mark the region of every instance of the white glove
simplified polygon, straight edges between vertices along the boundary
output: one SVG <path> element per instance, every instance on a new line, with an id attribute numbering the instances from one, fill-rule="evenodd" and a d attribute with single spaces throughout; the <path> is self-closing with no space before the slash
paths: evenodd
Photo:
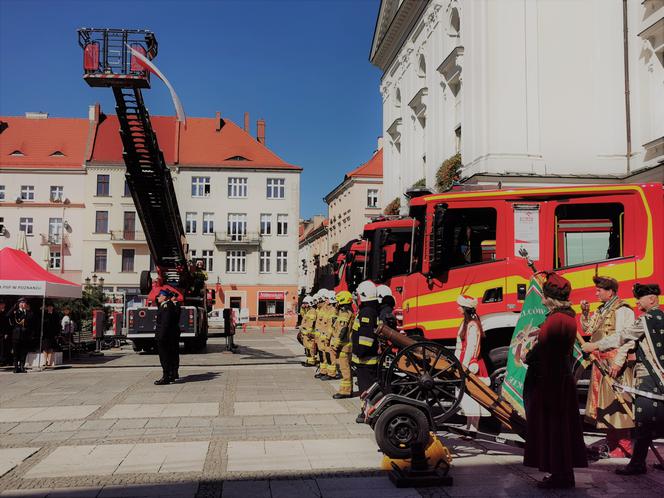
<path id="1" fill-rule="evenodd" d="M 479 366 L 477 362 L 474 362 L 469 365 L 468 369 L 471 373 L 476 374 L 477 374 L 479 370 Z"/>

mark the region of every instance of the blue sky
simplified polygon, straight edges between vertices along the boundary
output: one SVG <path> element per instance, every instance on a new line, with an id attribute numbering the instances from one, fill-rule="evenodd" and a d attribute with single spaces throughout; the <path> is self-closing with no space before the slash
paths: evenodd
<path id="1" fill-rule="evenodd" d="M 154 31 L 160 46 L 156 63 L 174 85 L 188 116 L 213 117 L 216 111 L 242 126 L 244 112 L 250 112 L 252 135 L 258 118 L 266 119 L 266 144 L 286 161 L 304 167 L 301 188 L 301 217 L 326 212 L 322 197 L 341 181 L 344 174 L 370 158 L 381 130 L 380 71 L 369 63 L 368 56 L 380 0 L 163 1 L 159 0 L 67 1 L 0 0 L 0 115 L 21 115 L 27 111 L 42 111 L 56 117 L 85 117 L 89 105 L 99 100 L 105 113 L 114 112 L 112 92 L 89 88 L 82 80 L 82 54 L 77 42 L 76 29 L 80 27 L 144 28 Z M 152 115 L 174 115 L 172 103 L 166 87 L 158 82 L 144 96 Z"/>

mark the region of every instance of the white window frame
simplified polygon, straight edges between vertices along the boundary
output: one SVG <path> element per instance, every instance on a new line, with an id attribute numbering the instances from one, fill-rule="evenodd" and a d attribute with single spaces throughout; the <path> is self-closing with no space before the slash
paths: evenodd
<path id="1" fill-rule="evenodd" d="M 107 273 L 108 269 L 108 248 L 95 248 L 94 253 L 93 267 L 95 273 Z M 104 268 L 102 269 L 97 267 L 97 251 L 102 251 L 103 251 L 104 260 Z M 100 256 L 102 253 L 100 252 Z"/>
<path id="2" fill-rule="evenodd" d="M 211 272 L 213 271 L 214 255 L 214 251 L 212 250 L 202 250 L 202 254 L 201 258 L 204 262 L 205 268 L 206 271 Z"/>
<path id="3" fill-rule="evenodd" d="M 271 225 L 272 213 L 260 213 L 260 236 L 271 236 Z"/>
<path id="4" fill-rule="evenodd" d="M 185 234 L 195 234 L 197 230 L 197 212 L 185 212 Z"/>
<path id="5" fill-rule="evenodd" d="M 6 194 L 5 185 L 0 185 L 0 201 L 4 201 L 6 198 Z"/>
<path id="6" fill-rule="evenodd" d="M 276 251 L 276 273 L 288 273 L 288 251 Z"/>
<path id="7" fill-rule="evenodd" d="M 246 251 L 242 250 L 230 250 L 226 252 L 226 273 L 246 273 Z"/>
<path id="8" fill-rule="evenodd" d="M 228 198 L 247 198 L 248 194 L 248 177 L 228 177 Z"/>
<path id="9" fill-rule="evenodd" d="M 277 214 L 277 236 L 288 236 L 288 214 Z"/>
<path id="10" fill-rule="evenodd" d="M 265 274 L 266 273 L 270 273 L 270 267 L 271 251 L 259 251 L 259 273 Z"/>
<path id="11" fill-rule="evenodd" d="M 122 249 L 121 254 L 121 273 L 135 273 L 135 263 L 136 253 L 135 249 Z M 125 257 L 125 251 L 127 254 L 131 254 L 131 258 L 126 260 L 131 262 L 131 269 L 124 269 Z M 132 250 L 132 253 L 128 252 Z"/>
<path id="12" fill-rule="evenodd" d="M 19 231 L 24 231 L 27 237 L 28 236 L 32 236 L 34 227 L 33 221 L 33 217 L 20 217 L 19 220 Z"/>
<path id="13" fill-rule="evenodd" d="M 50 251 L 49 254 L 49 269 L 61 269 L 61 252 L 59 251 Z"/>
<path id="14" fill-rule="evenodd" d="M 111 180 L 111 176 L 108 174 L 97 174 L 96 179 L 96 185 L 95 196 L 98 197 L 107 197 L 111 196 L 110 188 Z M 106 193 L 100 193 L 100 177 L 104 177 L 108 178 L 108 182 L 104 184 L 106 184 L 108 188 L 108 192 Z"/>
<path id="15" fill-rule="evenodd" d="M 367 207 L 370 208 L 377 208 L 378 206 L 378 202 L 379 190 L 377 189 L 367 189 Z"/>
<path id="16" fill-rule="evenodd" d="M 207 235 L 214 234 L 214 213 L 210 212 L 203 212 L 202 233 Z"/>
<path id="17" fill-rule="evenodd" d="M 65 187 L 56 185 L 54 185 L 50 186 L 49 200 L 52 202 L 56 202 L 56 201 L 60 202 L 63 201 L 64 197 L 64 188 Z"/>
<path id="18" fill-rule="evenodd" d="M 20 193 L 20 197 L 22 201 L 33 201 L 35 198 L 35 194 L 34 185 L 22 185 L 21 188 Z"/>
<path id="19" fill-rule="evenodd" d="M 267 178 L 266 183 L 266 195 L 267 199 L 285 199 L 285 178 Z"/>
<path id="20" fill-rule="evenodd" d="M 227 234 L 229 238 L 234 241 L 240 241 L 246 238 L 247 232 L 247 213 L 229 213 L 227 220 Z"/>
<path id="21" fill-rule="evenodd" d="M 210 177 L 199 176 L 195 176 L 191 178 L 191 196 L 195 198 L 205 198 L 210 196 L 211 190 Z"/>
<path id="22" fill-rule="evenodd" d="M 95 222 L 94 233 L 99 234 L 109 233 L 110 214 L 108 210 L 97 210 L 99 211 L 95 211 Z M 105 230 L 98 230 L 98 219 L 97 217 L 98 213 L 106 213 Z"/>
<path id="23" fill-rule="evenodd" d="M 48 231 L 48 239 L 49 243 L 54 244 L 60 244 L 63 231 L 63 222 L 62 218 L 49 218 Z"/>

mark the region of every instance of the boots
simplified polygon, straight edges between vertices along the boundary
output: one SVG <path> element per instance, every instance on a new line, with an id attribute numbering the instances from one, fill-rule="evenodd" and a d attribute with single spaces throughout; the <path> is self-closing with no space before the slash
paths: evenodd
<path id="1" fill-rule="evenodd" d="M 609 456 L 612 458 L 628 458 L 632 456 L 632 445 L 630 437 L 630 429 L 607 429 L 607 444 L 609 448 Z"/>

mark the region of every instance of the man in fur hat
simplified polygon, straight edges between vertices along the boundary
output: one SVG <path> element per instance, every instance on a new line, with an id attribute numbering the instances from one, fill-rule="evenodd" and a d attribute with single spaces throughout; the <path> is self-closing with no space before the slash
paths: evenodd
<path id="1" fill-rule="evenodd" d="M 656 284 L 637 284 L 633 288 L 634 296 L 638 299 L 637 306 L 643 313 L 635 323 L 613 335 L 604 338 L 597 342 L 586 343 L 583 347 L 584 352 L 604 351 L 619 347 L 631 341 L 636 344 L 637 364 L 635 370 L 636 383 L 634 387 L 621 385 L 624 391 L 635 396 L 635 427 L 633 434 L 635 440 L 632 458 L 626 467 L 617 469 L 616 473 L 623 475 L 637 475 L 646 473 L 646 460 L 648 449 L 652 443 L 653 439 L 664 435 L 664 312 L 659 309 L 659 301 L 660 287 Z M 611 377 L 618 377 L 620 370 L 615 364 L 611 370 Z"/>
<path id="2" fill-rule="evenodd" d="M 608 381 L 597 367 L 593 365 L 585 413 L 585 419 L 600 429 L 607 429 L 607 441 L 611 457 L 622 458 L 631 456 L 631 440 L 628 431 L 635 426 L 632 417 L 624 411 Z M 597 297 L 602 303 L 595 313 L 589 315 L 589 304 L 585 301 L 581 302 L 582 317 L 580 321 L 584 332 L 591 335 L 590 342 L 596 342 L 613 335 L 632 324 L 635 318 L 634 313 L 628 304 L 617 296 L 618 281 L 611 277 L 595 276 L 593 280 Z M 633 361 L 628 361 L 628 354 L 633 347 L 630 342 L 619 348 L 596 354 L 599 362 L 606 364 L 610 368 L 614 366 L 620 369 L 619 383 L 633 385 Z"/>

